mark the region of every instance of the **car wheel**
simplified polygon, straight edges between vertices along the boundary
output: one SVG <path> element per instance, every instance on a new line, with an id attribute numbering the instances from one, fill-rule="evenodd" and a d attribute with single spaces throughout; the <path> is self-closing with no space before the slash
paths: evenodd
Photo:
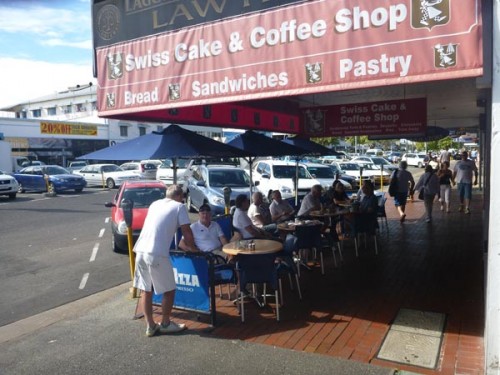
<path id="1" fill-rule="evenodd" d="M 17 192 L 20 193 L 24 193 L 25 191 L 22 185 L 19 183 Z"/>
<path id="2" fill-rule="evenodd" d="M 7 196 L 9 196 L 9 199 L 15 199 L 16 198 L 16 194 L 18 193 L 11 193 Z"/>
<path id="3" fill-rule="evenodd" d="M 417 164 L 418 168 L 422 168 L 423 167 L 423 163 L 422 162 L 418 162 L 418 166 Z"/>
<path id="4" fill-rule="evenodd" d="M 113 252 L 118 253 L 122 253 L 122 249 L 120 249 L 117 245 L 117 243 L 115 239 L 115 235 L 114 234 L 111 236 L 112 246 Z"/>
<path id="5" fill-rule="evenodd" d="M 83 188 L 78 188 L 80 189 L 75 189 L 75 192 L 80 193 L 83 191 Z"/>
<path id="6" fill-rule="evenodd" d="M 113 179 L 112 178 L 108 178 L 106 182 L 106 184 L 107 188 L 111 189 L 115 188 L 116 185 Z"/>
<path id="7" fill-rule="evenodd" d="M 191 197 L 188 190 L 188 192 L 186 194 L 186 205 L 189 212 L 195 212 L 195 211 L 192 205 Z"/>

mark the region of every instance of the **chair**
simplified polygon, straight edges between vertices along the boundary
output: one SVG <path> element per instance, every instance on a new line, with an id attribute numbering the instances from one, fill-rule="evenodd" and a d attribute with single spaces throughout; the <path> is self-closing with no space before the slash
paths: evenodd
<path id="1" fill-rule="evenodd" d="M 278 322 L 280 320 L 279 309 L 280 300 L 279 297 L 279 290 L 281 290 L 281 281 L 278 277 L 278 272 L 275 264 L 276 254 L 256 254 L 248 255 L 240 254 L 237 259 L 236 268 L 238 272 L 239 281 L 240 297 L 239 303 L 242 323 L 245 319 L 244 298 L 248 293 L 246 288 L 248 284 L 268 283 L 273 288 L 276 308 L 276 318 Z M 264 302 L 266 304 L 266 293 L 263 294 Z"/>
<path id="2" fill-rule="evenodd" d="M 382 221 L 382 222 L 385 221 L 386 232 L 388 233 L 389 231 L 388 222 L 385 208 L 385 204 L 387 199 L 385 196 L 386 195 L 382 195 L 378 197 L 377 220 Z"/>
<path id="3" fill-rule="evenodd" d="M 378 222 L 377 213 L 360 213 L 355 216 L 354 235 L 354 239 L 356 256 L 359 257 L 358 248 L 360 239 L 360 235 L 363 234 L 365 242 L 365 248 L 367 244 L 366 239 L 367 235 L 371 236 L 374 240 L 375 252 L 378 256 L 377 230 L 378 228 Z"/>
<path id="4" fill-rule="evenodd" d="M 294 288 L 292 277 L 295 278 L 296 287 L 299 295 L 299 299 L 302 300 L 302 296 L 300 284 L 298 275 L 293 263 L 290 264 L 283 259 L 281 259 L 276 262 L 276 269 L 280 280 L 287 275 L 290 283 L 290 288 L 293 292 Z M 284 305 L 284 300 L 282 288 L 282 282 L 279 283 L 281 300 L 281 305 Z M 279 258 L 279 253 L 278 256 Z M 292 261 L 293 262 L 293 258 Z"/>
<path id="5" fill-rule="evenodd" d="M 295 229 L 295 234 L 297 238 L 296 245 L 295 247 L 297 251 L 297 259 L 296 257 L 297 269 L 298 274 L 300 277 L 300 265 L 310 269 L 307 265 L 302 259 L 302 256 L 306 250 L 312 250 L 310 251 L 319 250 L 322 248 L 322 242 L 321 231 L 322 225 L 297 225 Z M 321 251 L 320 253 L 321 259 L 322 269 L 323 271 L 323 256 Z"/>
<path id="6" fill-rule="evenodd" d="M 222 230 L 226 239 L 230 241 L 233 235 L 234 230 L 232 224 L 232 215 L 221 215 L 217 216 L 212 219 L 213 221 L 218 223 Z"/>
<path id="7" fill-rule="evenodd" d="M 228 300 L 230 297 L 230 285 L 237 285 L 237 277 L 235 269 L 235 265 L 231 263 L 227 263 L 225 259 L 221 256 L 213 253 L 208 253 L 207 256 L 212 257 L 214 266 L 214 273 L 213 286 L 219 286 L 219 295 L 222 300 L 222 285 L 228 285 Z"/>

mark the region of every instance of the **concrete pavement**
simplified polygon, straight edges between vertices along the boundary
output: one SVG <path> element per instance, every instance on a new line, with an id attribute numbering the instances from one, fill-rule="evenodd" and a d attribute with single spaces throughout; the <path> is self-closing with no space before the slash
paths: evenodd
<path id="1" fill-rule="evenodd" d="M 163 335 L 147 338 L 144 334 L 144 321 L 133 319 L 136 303 L 130 296 L 128 283 L 0 328 L 0 375 L 35 374 L 39 375 L 50 374 L 187 374 L 191 375 L 254 374 L 322 374 L 385 375 L 396 374 L 393 369 L 375 366 L 344 359 L 278 348 L 273 346 L 249 343 L 244 341 L 206 337 L 188 330 L 178 335 Z"/>

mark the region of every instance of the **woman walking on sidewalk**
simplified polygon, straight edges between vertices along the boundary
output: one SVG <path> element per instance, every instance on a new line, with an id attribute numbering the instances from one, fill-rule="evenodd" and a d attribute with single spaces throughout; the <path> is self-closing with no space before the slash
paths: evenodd
<path id="1" fill-rule="evenodd" d="M 415 191 L 420 191 L 420 189 L 424 189 L 424 202 L 426 213 L 426 222 L 431 224 L 432 218 L 432 213 L 433 205 L 436 194 L 438 194 L 440 187 L 439 183 L 439 179 L 430 165 L 427 165 L 425 169 L 425 173 L 421 176 L 415 187 Z"/>
<path id="2" fill-rule="evenodd" d="M 446 207 L 446 212 L 450 214 L 450 202 L 451 186 L 455 184 L 454 181 L 452 172 L 449 168 L 449 162 L 443 161 L 437 174 L 439 179 L 440 187 L 440 198 L 439 198 L 441 206 L 440 207 L 442 212 Z"/>

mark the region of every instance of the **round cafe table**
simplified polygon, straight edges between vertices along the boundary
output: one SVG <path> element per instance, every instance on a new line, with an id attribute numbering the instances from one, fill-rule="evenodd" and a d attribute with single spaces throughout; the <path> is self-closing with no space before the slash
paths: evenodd
<path id="1" fill-rule="evenodd" d="M 283 249 L 283 244 L 278 241 L 262 239 L 254 239 L 252 240 L 244 240 L 234 241 L 227 244 L 222 247 L 222 251 L 227 254 L 232 255 L 236 255 L 241 254 L 248 255 L 267 254 L 279 252 Z M 255 250 L 247 249 L 247 244 L 252 241 L 255 245 Z"/>

